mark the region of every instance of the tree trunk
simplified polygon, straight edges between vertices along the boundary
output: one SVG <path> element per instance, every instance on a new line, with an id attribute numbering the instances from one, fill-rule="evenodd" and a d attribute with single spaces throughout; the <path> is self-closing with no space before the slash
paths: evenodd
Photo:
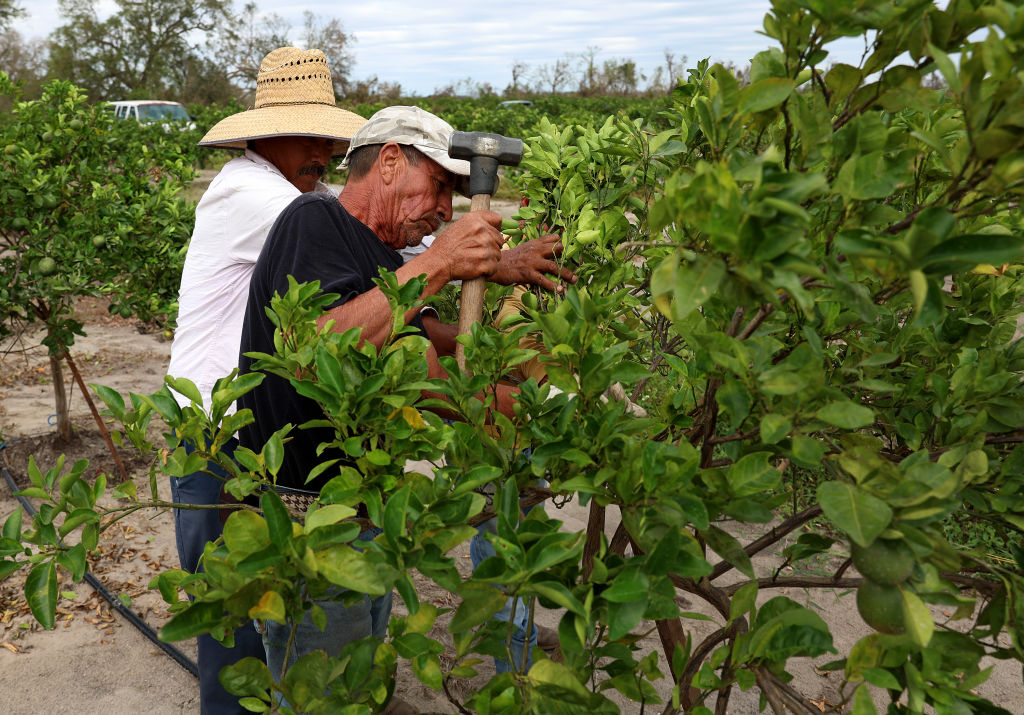
<path id="1" fill-rule="evenodd" d="M 58 437 L 65 443 L 70 442 L 72 438 L 72 429 L 69 412 L 66 389 L 64 384 L 61 364 L 62 356 L 56 356 L 51 353 L 49 356 L 55 403 Z"/>

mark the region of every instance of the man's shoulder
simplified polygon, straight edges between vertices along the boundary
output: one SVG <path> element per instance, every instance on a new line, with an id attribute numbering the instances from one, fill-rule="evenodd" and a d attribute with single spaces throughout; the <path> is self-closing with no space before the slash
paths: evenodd
<path id="1" fill-rule="evenodd" d="M 317 192 L 307 192 L 295 197 L 282 212 L 271 234 L 291 229 L 302 230 L 301 226 L 307 226 L 311 223 L 329 222 L 337 231 L 358 231 L 365 227 L 346 210 L 337 197 L 330 194 Z"/>
<path id="2" fill-rule="evenodd" d="M 202 209 L 209 205 L 217 205 L 227 201 L 234 203 L 240 201 L 255 208 L 261 205 L 270 205 L 281 199 L 287 199 L 294 195 L 298 194 L 298 190 L 273 167 L 254 162 L 247 156 L 234 158 L 225 164 L 214 178 L 200 200 L 198 208 Z"/>
<path id="3" fill-rule="evenodd" d="M 334 220 L 349 216 L 336 197 L 327 194 L 316 192 L 299 193 L 282 212 L 275 226 L 275 231 L 279 231 L 283 225 L 289 225 L 299 219 L 303 221 L 320 220 L 330 217 Z"/>

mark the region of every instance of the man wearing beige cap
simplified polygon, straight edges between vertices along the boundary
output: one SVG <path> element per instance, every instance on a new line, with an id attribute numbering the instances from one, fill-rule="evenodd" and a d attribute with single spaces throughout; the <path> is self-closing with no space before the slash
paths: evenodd
<path id="1" fill-rule="evenodd" d="M 503 284 L 530 283 L 556 288 L 545 272 L 570 282 L 576 278 L 553 260 L 561 246 L 557 236 L 542 237 L 503 252 L 499 215 L 489 212 L 473 212 L 461 218 L 436 237 L 428 249 L 405 264 L 397 251 L 418 244 L 452 217 L 452 190 L 463 187 L 469 174 L 469 162 L 449 158 L 447 149 L 453 128 L 438 117 L 416 107 L 389 107 L 377 113 L 353 136 L 346 160 L 350 176 L 338 200 L 310 193 L 297 198 L 282 213 L 269 236 L 253 273 L 242 334 L 240 371 L 250 372 L 253 362 L 245 353 L 274 353 L 274 326 L 265 312 L 274 293 L 286 294 L 291 276 L 301 284 L 319 280 L 321 291 L 341 296 L 319 319 L 321 325 L 333 320 L 336 332 L 362 326 L 364 339 L 380 348 L 391 332 L 391 311 L 386 296 L 372 283 L 381 266 L 396 273 L 400 283 L 426 273 L 426 295 L 434 294 L 450 281 L 484 277 Z M 294 643 L 288 643 L 290 627 L 267 621 L 265 635 L 270 672 L 281 672 L 286 652 L 292 661 L 319 648 L 334 656 L 349 641 L 385 634 L 391 601 L 390 595 L 345 606 L 329 599 L 317 602 L 326 615 L 327 627 L 320 630 L 307 618 L 297 626 Z M 259 386 L 239 399 L 239 407 L 252 410 L 255 421 L 238 432 L 243 445 L 258 452 L 273 433 L 287 424 L 303 425 L 324 415 L 317 403 L 298 394 L 286 379 L 268 374 Z M 308 427 L 291 431 L 277 475 L 277 486 L 314 497 L 335 472 L 328 470 L 306 482 L 315 466 L 334 458 L 345 464 L 349 457 L 338 448 L 318 448 L 334 440 L 333 430 L 323 427 Z M 503 386 L 499 388 L 499 409 L 510 415 L 515 394 Z M 432 376 L 444 376 L 433 347 L 426 353 Z M 425 331 L 419 312 L 411 309 L 404 318 L 424 335 Z M 373 538 L 372 529 L 361 538 Z"/>
<path id="2" fill-rule="evenodd" d="M 179 311 L 168 374 L 194 381 L 208 410 L 214 383 L 237 367 L 237 358 L 250 275 L 268 234 L 279 213 L 302 193 L 336 196 L 320 179 L 332 158 L 345 153 L 349 138 L 366 120 L 336 106 L 328 62 L 321 51 L 282 47 L 271 52 L 261 61 L 253 109 L 224 118 L 208 132 L 199 145 L 243 150 L 244 154 L 226 163 L 197 205 L 195 226 L 185 261 L 179 296 Z M 204 714 L 248 712 L 218 684 L 220 669 L 247 656 L 265 658 L 264 648 L 258 632 L 250 625 L 235 632 L 235 648 L 227 649 L 207 634 L 198 638 L 201 710 Z M 195 573 L 205 545 L 222 534 L 217 510 L 175 509 L 175 528 L 181 568 Z M 217 504 L 222 482 L 204 471 L 170 481 L 175 504 Z M 238 443 L 233 439 L 223 450 L 230 455 Z M 187 397 L 175 395 L 182 407 L 191 404 Z"/>

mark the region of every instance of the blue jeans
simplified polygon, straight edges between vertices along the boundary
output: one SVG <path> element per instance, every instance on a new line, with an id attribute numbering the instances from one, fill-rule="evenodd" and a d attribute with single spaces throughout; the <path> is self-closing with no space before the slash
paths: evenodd
<path id="1" fill-rule="evenodd" d="M 239 705 L 237 696 L 233 696 L 222 687 L 218 679 L 221 669 L 246 657 L 254 657 L 265 661 L 265 653 L 259 633 L 248 623 L 234 632 L 235 646 L 227 649 L 207 633 L 198 637 L 198 659 L 201 715 L 232 715 L 250 712 Z M 220 537 L 222 530 L 218 509 L 200 510 L 174 509 L 176 542 L 181 568 L 191 573 L 201 569 L 200 559 L 207 543 Z M 198 472 L 184 477 L 170 479 L 172 499 L 175 503 L 192 504 L 219 504 L 222 482 L 209 474 Z M 232 440 L 222 449 L 225 454 L 231 455 L 237 445 L 237 440 Z M 225 474 L 217 465 L 209 464 L 207 468 L 227 478 Z M 186 448 L 190 453 L 195 449 L 186 443 Z"/>
<path id="2" fill-rule="evenodd" d="M 496 620 L 506 622 L 513 621 L 514 625 L 509 649 L 513 660 L 511 664 L 503 659 L 495 658 L 495 668 L 497 673 L 519 670 L 523 663 L 523 651 L 527 649 L 524 673 L 532 666 L 532 650 L 537 644 L 537 630 L 535 625 L 530 635 L 528 649 L 526 635 L 529 624 L 529 609 L 522 599 L 515 600 L 515 611 L 513 616 L 513 599 L 509 598 L 502 609 L 492 617 Z M 494 547 L 483 535 L 488 532 L 496 534 L 496 519 L 490 519 L 477 526 L 477 533 L 472 539 L 470 545 L 471 562 L 474 570 L 486 559 L 496 555 Z M 527 512 L 535 507 L 527 507 Z"/>
<path id="3" fill-rule="evenodd" d="M 321 650 L 331 657 L 335 657 L 346 644 L 370 636 L 382 639 L 386 636 L 392 605 L 393 593 L 389 592 L 374 599 L 364 594 L 362 599 L 351 605 L 325 598 L 315 600 L 316 604 L 323 608 L 326 616 L 326 626 L 322 632 L 313 622 L 310 611 L 306 611 L 302 622 L 298 624 L 291 651 L 288 655 L 288 668 L 301 657 L 317 650 Z M 293 623 L 282 624 L 268 620 L 264 622 L 257 622 L 257 628 L 262 627 L 263 639 L 268 667 L 275 681 L 280 681 L 285 662 L 285 654 Z M 376 528 L 367 530 L 360 535 L 359 540 L 371 540 L 382 531 Z M 340 588 L 333 591 L 333 596 L 345 592 Z"/>

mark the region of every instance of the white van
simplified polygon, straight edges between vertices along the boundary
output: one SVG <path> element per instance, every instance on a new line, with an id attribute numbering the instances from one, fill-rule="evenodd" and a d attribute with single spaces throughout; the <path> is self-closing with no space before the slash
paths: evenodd
<path id="1" fill-rule="evenodd" d="M 170 128 L 169 122 L 181 122 L 185 123 L 182 128 L 194 129 L 195 125 L 184 106 L 177 102 L 154 100 L 109 101 L 116 117 L 122 119 L 130 119 L 143 123 L 162 122 L 166 130 Z"/>

